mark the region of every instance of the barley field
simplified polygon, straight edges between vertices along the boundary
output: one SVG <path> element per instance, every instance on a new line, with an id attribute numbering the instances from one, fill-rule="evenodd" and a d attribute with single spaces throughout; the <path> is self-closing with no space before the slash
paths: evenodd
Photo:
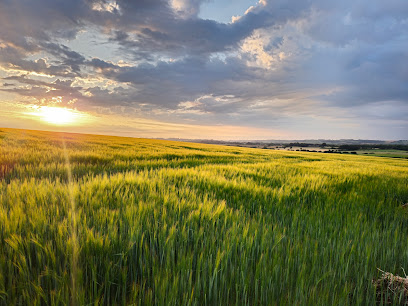
<path id="1" fill-rule="evenodd" d="M 372 281 L 381 275 L 377 268 L 400 275 L 408 268 L 408 210 L 401 206 L 408 202 L 408 161 L 377 157 L 265 150 L 143 139 L 5 129 L 0 130 L 0 305 L 305 305 L 374 305 L 376 298 Z"/>

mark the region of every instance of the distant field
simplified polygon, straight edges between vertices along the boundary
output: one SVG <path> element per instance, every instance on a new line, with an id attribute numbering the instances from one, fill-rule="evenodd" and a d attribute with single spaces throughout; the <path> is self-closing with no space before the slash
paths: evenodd
<path id="1" fill-rule="evenodd" d="M 408 153 L 407 151 L 395 150 L 390 149 L 388 150 L 383 150 L 373 149 L 371 150 L 359 150 L 358 153 L 359 154 L 369 155 L 383 157 L 399 158 L 403 158 L 408 159 Z"/>
<path id="2" fill-rule="evenodd" d="M 316 146 L 300 147 L 294 146 L 290 147 L 278 146 L 266 146 L 261 144 L 256 146 L 246 145 L 242 145 L 239 147 L 249 147 L 263 149 L 268 149 L 286 151 L 300 151 L 325 152 L 331 150 L 335 151 L 339 154 L 347 154 L 368 155 L 380 157 L 384 157 L 397 158 L 408 159 L 408 151 L 392 149 L 372 149 L 354 150 L 338 151 L 338 148 L 330 146 L 320 147 L 322 146 Z"/>
<path id="3" fill-rule="evenodd" d="M 374 305 L 376 299 L 372 280 L 381 276 L 377 268 L 401 275 L 408 270 L 408 212 L 401 206 L 408 201 L 408 160 L 374 157 L 367 155 L 331 154 L 269 150 L 141 139 L 0 129 L 0 305 L 78 304 L 235 305 L 340 305 L 353 304 Z"/>

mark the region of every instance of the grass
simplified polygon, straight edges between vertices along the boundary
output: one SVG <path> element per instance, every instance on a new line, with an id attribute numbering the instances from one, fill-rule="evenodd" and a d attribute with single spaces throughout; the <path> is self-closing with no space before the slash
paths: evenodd
<path id="1" fill-rule="evenodd" d="M 80 304 L 231 305 L 259 304 L 288 305 L 374 304 L 376 299 L 372 280 L 381 276 L 377 268 L 399 275 L 408 262 L 408 214 L 401 206 L 408 201 L 408 161 L 365 156 L 278 151 L 141 139 L 0 129 L 0 305 Z"/>

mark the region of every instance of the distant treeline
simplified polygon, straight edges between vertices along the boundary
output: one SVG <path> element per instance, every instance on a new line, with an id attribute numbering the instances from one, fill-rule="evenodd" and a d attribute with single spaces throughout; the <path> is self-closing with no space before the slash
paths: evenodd
<path id="1" fill-rule="evenodd" d="M 408 151 L 408 145 L 396 144 L 341 144 L 343 145 L 328 144 L 324 143 L 320 144 L 294 142 L 294 143 L 283 144 L 282 147 L 322 147 L 329 146 L 335 148 L 339 150 L 348 151 L 364 150 L 373 149 L 393 149 L 397 150 Z"/>
<path id="2" fill-rule="evenodd" d="M 361 140 L 362 142 L 369 141 L 373 143 L 360 143 L 347 144 L 335 143 L 335 141 L 329 140 L 326 142 L 318 142 L 314 143 L 310 142 L 300 142 L 296 141 L 288 143 L 272 142 L 250 141 L 246 142 L 242 141 L 231 141 L 209 140 L 201 140 L 196 142 L 200 143 L 213 144 L 219 144 L 224 145 L 235 146 L 254 147 L 252 148 L 261 147 L 265 148 L 272 147 L 290 148 L 293 147 L 306 148 L 315 147 L 336 149 L 344 151 L 352 151 L 374 149 L 393 149 L 397 150 L 408 151 L 408 145 L 406 140 L 400 141 L 396 141 L 392 143 L 374 143 L 376 141 L 370 140 Z"/>
<path id="3" fill-rule="evenodd" d="M 286 148 L 287 147 L 317 147 L 326 146 L 326 143 L 320 144 L 306 143 L 302 143 L 297 142 L 293 143 L 290 143 L 282 145 L 282 146 Z"/>
<path id="4" fill-rule="evenodd" d="M 350 151 L 357 150 L 378 149 L 393 149 L 397 150 L 408 151 L 408 145 L 388 144 L 360 144 L 356 145 L 352 144 L 354 145 L 339 145 L 338 148 L 340 150 Z"/>

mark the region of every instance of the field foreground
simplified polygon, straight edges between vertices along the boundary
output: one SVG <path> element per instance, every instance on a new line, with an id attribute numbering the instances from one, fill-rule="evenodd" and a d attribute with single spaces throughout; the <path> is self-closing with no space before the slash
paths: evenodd
<path id="1" fill-rule="evenodd" d="M 408 269 L 408 209 L 401 206 L 408 202 L 408 161 L 376 157 L 277 151 L 141 139 L 0 129 L 0 305 L 31 304 L 136 304 L 177 305 L 193 304 L 222 305 L 266 304 L 293 305 L 374 304 L 376 299 L 372 281 L 381 276 L 377 268 L 399 275 L 403 274 L 402 268 Z"/>

